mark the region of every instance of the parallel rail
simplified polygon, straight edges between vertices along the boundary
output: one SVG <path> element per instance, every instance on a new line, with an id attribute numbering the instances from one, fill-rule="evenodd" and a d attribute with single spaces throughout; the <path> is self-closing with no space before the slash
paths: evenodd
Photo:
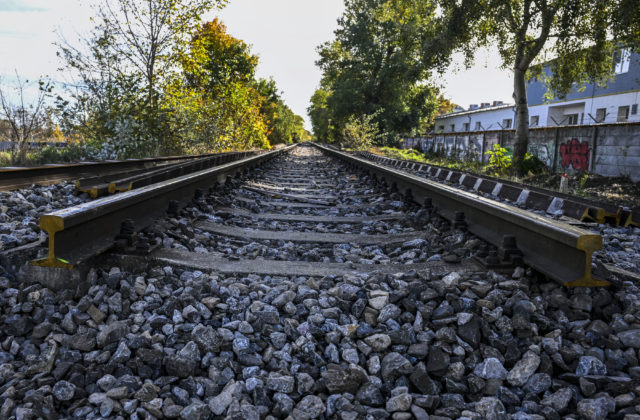
<path id="1" fill-rule="evenodd" d="M 41 216 L 40 227 L 48 233 L 49 242 L 48 257 L 31 262 L 32 265 L 48 267 L 71 268 L 84 261 L 107 250 L 113 246 L 115 238 L 119 234 L 122 222 L 126 219 L 132 220 L 136 231 L 141 230 L 151 224 L 153 220 L 164 215 L 171 200 L 176 200 L 182 206 L 189 202 L 194 196 L 196 189 L 210 187 L 216 183 L 245 170 L 263 163 L 291 149 L 294 145 L 174 178 L 116 195 L 109 196 Z"/>
<path id="2" fill-rule="evenodd" d="M 241 152 L 233 152 L 216 154 L 204 157 L 196 157 L 186 160 L 159 166 L 152 168 L 129 171 L 77 180 L 75 189 L 79 192 L 87 192 L 92 198 L 96 198 L 109 194 L 126 191 L 155 183 L 186 174 L 209 168 L 213 166 L 222 164 L 247 157 L 259 153 L 255 151 L 245 151 Z"/>
<path id="3" fill-rule="evenodd" d="M 409 191 L 415 200 L 420 201 L 430 198 L 437 209 L 439 215 L 453 222 L 456 212 L 464 212 L 469 231 L 484 240 L 498 247 L 502 246 L 505 236 L 511 235 L 515 236 L 518 248 L 523 254 L 524 262 L 545 275 L 568 286 L 608 286 L 609 282 L 592 277 L 591 266 L 593 252 L 602 248 L 602 236 L 564 223 L 542 217 L 527 211 L 476 195 L 462 190 L 377 164 L 373 162 L 330 148 L 316 144 L 319 149 L 348 163 L 383 178 L 389 183 L 395 183 L 401 192 Z"/>
<path id="4" fill-rule="evenodd" d="M 402 169 L 411 169 L 426 173 L 430 176 L 453 183 L 461 184 L 469 188 L 515 202 L 519 201 L 528 207 L 536 210 L 553 211 L 561 210 L 564 215 L 581 221 L 601 223 L 609 222 L 621 226 L 640 226 L 640 208 L 636 207 L 630 211 L 622 209 L 618 204 L 603 201 L 584 198 L 538 187 L 527 185 L 483 175 L 473 174 L 440 166 L 407 160 L 390 158 L 367 152 L 357 152 L 360 156 L 372 161 Z"/>
<path id="5" fill-rule="evenodd" d="M 113 160 L 97 162 L 84 162 L 68 164 L 56 164 L 33 167 L 8 167 L 0 168 L 0 191 L 10 190 L 28 187 L 33 184 L 47 185 L 87 177 L 101 176 L 142 169 L 147 169 L 163 165 L 181 162 L 204 157 L 214 156 L 217 154 L 201 154 L 203 155 L 179 156 L 122 160 Z"/>

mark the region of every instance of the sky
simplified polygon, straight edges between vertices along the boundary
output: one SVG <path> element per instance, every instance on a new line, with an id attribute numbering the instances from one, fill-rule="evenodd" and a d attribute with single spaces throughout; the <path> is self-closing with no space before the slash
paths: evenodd
<path id="1" fill-rule="evenodd" d="M 310 125 L 306 112 L 311 95 L 318 86 L 321 74 L 315 64 L 317 58 L 316 47 L 331 38 L 343 9 L 343 0 L 229 0 L 229 4 L 221 11 L 217 11 L 206 18 L 220 17 L 227 27 L 230 34 L 245 41 L 252 46 L 252 52 L 260 57 L 258 77 L 273 77 L 282 93 L 285 101 L 295 112 L 305 118 L 307 129 Z M 0 0 L 0 76 L 6 81 L 14 80 L 16 70 L 21 77 L 33 80 L 41 76 L 46 76 L 59 81 L 69 80 L 69 75 L 61 68 L 63 64 L 58 60 L 54 43 L 58 41 L 60 32 L 67 39 L 72 41 L 91 29 L 92 0 Z M 465 108 L 472 104 L 497 100 L 511 102 L 512 80 L 508 72 L 498 70 L 500 61 L 495 50 L 478 53 L 475 66 L 470 69 L 446 73 L 439 81 L 446 96 Z"/>

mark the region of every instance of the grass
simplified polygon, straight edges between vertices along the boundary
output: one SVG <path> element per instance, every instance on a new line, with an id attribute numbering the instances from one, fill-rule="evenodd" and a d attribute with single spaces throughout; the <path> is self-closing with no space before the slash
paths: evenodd
<path id="1" fill-rule="evenodd" d="M 83 152 L 77 147 L 72 146 L 59 148 L 57 147 L 47 146 L 43 148 L 35 150 L 30 150 L 26 153 L 26 157 L 22 158 L 9 152 L 5 151 L 0 152 L 0 167 L 11 166 L 36 166 L 53 163 L 67 163 L 76 162 L 83 159 Z"/>
<path id="2" fill-rule="evenodd" d="M 370 149 L 370 152 L 391 158 L 414 161 L 482 175 L 489 175 L 500 179 L 522 183 L 533 186 L 554 190 L 558 190 L 559 186 L 560 174 L 546 172 L 535 175 L 531 173 L 522 179 L 508 174 L 496 174 L 490 164 L 475 161 L 471 162 L 459 159 L 453 159 L 449 157 L 429 156 L 412 149 L 406 150 L 387 147 L 375 147 Z M 640 205 L 640 182 L 635 183 L 623 177 L 611 178 L 590 174 L 573 173 L 569 175 L 569 193 L 578 196 L 616 202 L 631 207 Z"/>
<path id="3" fill-rule="evenodd" d="M 1 151 L 0 154 L 0 167 L 9 166 L 11 166 L 13 161 L 12 158 L 11 154 L 9 152 Z"/>
<path id="4" fill-rule="evenodd" d="M 391 158 L 414 161 L 427 164 L 445 167 L 453 169 L 484 174 L 488 172 L 488 165 L 482 163 L 474 160 L 454 159 L 449 157 L 429 156 L 412 149 L 399 149 L 388 147 L 382 147 L 378 148 L 372 148 L 370 151 L 377 154 Z"/>

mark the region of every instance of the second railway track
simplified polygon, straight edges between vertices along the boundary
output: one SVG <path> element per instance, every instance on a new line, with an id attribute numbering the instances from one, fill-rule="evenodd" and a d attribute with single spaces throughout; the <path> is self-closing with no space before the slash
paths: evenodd
<path id="1" fill-rule="evenodd" d="M 29 274 L 1 282 L 3 304 L 0 358 L 6 362 L 0 369 L 1 418 L 19 409 L 44 418 L 49 413 L 78 417 L 197 418 L 293 419 L 330 418 L 354 419 L 499 418 L 556 418 L 575 411 L 584 415 L 595 408 L 623 417 L 632 411 L 638 372 L 637 350 L 640 346 L 640 323 L 635 316 L 640 291 L 633 283 L 617 284 L 619 294 L 603 289 L 565 289 L 560 282 L 591 279 L 590 257 L 600 238 L 582 230 L 532 216 L 494 203 L 473 204 L 467 195 L 445 188 L 308 144 L 228 163 L 47 215 L 40 224 L 50 233 L 49 255 L 32 274 L 91 264 L 76 296 L 25 283 Z M 548 250 L 535 250 L 535 240 L 542 247 L 554 247 L 559 256 L 577 261 L 553 261 Z M 515 237 L 520 250 L 508 247 Z M 558 262 L 564 269 L 544 265 Z"/>

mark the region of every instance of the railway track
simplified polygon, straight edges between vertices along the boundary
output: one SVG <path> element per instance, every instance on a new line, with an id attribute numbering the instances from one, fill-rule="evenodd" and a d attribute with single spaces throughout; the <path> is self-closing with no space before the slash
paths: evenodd
<path id="1" fill-rule="evenodd" d="M 380 167 L 344 153 L 320 146 L 315 146 L 371 173 L 377 179 L 390 183 L 406 201 L 416 203 L 425 202 L 429 212 L 435 200 L 439 215 L 445 217 L 454 225 L 463 225 L 479 237 L 488 242 L 491 247 L 475 253 L 478 260 L 490 268 L 512 268 L 523 261 L 555 280 L 572 286 L 596 286 L 608 285 L 608 281 L 594 279 L 591 272 L 592 253 L 602 247 L 602 238 L 581 229 L 533 215 L 527 212 L 398 172 Z M 32 264 L 51 267 L 72 267 L 112 246 L 116 237 L 147 227 L 151 221 L 165 210 L 166 203 L 174 198 L 184 200 L 191 197 L 196 189 L 200 188 L 199 195 L 204 194 L 202 189 L 234 173 L 245 170 L 247 166 L 263 161 L 264 157 L 242 159 L 233 164 L 199 172 L 199 177 L 185 176 L 177 178 L 169 178 L 180 173 L 185 165 L 202 167 L 198 162 L 177 165 L 179 170 L 158 170 L 150 172 L 151 176 L 140 174 L 127 179 L 140 178 L 147 179 L 147 185 L 160 172 L 162 182 L 130 193 L 89 203 L 41 216 L 40 226 L 49 236 L 49 256 Z M 336 196 L 329 195 L 322 200 L 279 192 L 285 198 L 292 198 L 309 204 L 330 206 Z M 270 190 L 258 186 L 245 187 L 250 191 L 259 194 L 269 194 Z M 128 222 L 126 229 L 121 225 L 126 218 Z"/>
<path id="2" fill-rule="evenodd" d="M 569 414 L 624 417 L 635 412 L 640 323 L 634 315 L 640 304 L 640 290 L 631 283 L 616 283 L 616 290 L 561 287 L 563 281 L 590 286 L 604 284 L 591 276 L 590 255 L 602 239 L 597 235 L 327 148 L 305 145 L 252 156 L 86 203 L 41 217 L 41 227 L 49 233 L 48 256 L 13 280 L 1 280 L 0 379 L 0 417 L 39 416 L 170 418 L 396 418 L 556 418 Z M 64 273 L 86 267 L 77 292 L 51 292 L 58 284 L 43 273 Z M 47 287 L 28 283 L 36 274 Z"/>
<path id="3" fill-rule="evenodd" d="M 233 152 L 227 153 L 136 159 L 103 161 L 95 162 L 83 162 L 67 164 L 53 164 L 35 167 L 6 167 L 0 168 L 0 191 L 5 191 L 28 187 L 33 184 L 48 185 L 68 181 L 76 181 L 80 192 L 87 192 L 95 198 L 106 193 L 109 182 L 113 180 L 119 180 L 137 173 L 146 172 L 153 168 L 168 168 L 177 164 L 202 160 L 209 160 L 216 164 L 248 156 L 257 152 Z"/>

